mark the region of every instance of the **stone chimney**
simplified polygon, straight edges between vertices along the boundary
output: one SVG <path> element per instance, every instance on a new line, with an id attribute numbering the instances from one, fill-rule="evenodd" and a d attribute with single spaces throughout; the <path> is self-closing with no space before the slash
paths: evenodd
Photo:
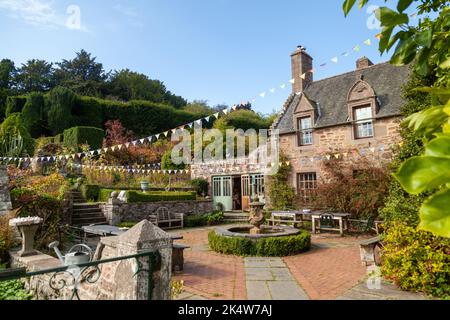
<path id="1" fill-rule="evenodd" d="M 311 71 L 313 68 L 313 58 L 306 52 L 306 48 L 302 46 L 298 46 L 297 48 L 291 55 L 292 77 L 295 81 L 292 86 L 293 92 L 294 93 L 302 92 L 306 87 L 308 85 L 313 82 L 313 74 Z"/>
<path id="2" fill-rule="evenodd" d="M 356 61 L 356 64 L 357 70 L 363 69 L 373 65 L 373 63 L 368 58 L 364 56 Z"/>

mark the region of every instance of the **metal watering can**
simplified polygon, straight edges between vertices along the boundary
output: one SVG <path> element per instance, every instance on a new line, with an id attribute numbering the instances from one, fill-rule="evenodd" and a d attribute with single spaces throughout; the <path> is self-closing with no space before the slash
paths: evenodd
<path id="1" fill-rule="evenodd" d="M 84 244 L 79 244 L 75 245 L 67 252 L 65 256 L 63 256 L 58 247 L 59 243 L 58 241 L 54 241 L 48 245 L 49 248 L 54 250 L 58 258 L 63 264 L 67 266 L 80 264 L 85 263 L 92 261 L 93 256 L 93 252 L 91 248 Z"/>

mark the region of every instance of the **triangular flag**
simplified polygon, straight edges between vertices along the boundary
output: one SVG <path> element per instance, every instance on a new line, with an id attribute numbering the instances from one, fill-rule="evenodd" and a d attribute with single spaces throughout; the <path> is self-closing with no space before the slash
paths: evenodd
<path id="1" fill-rule="evenodd" d="M 295 83 L 295 79 L 293 79 L 289 80 L 290 83 L 293 84 Z"/>
<path id="2" fill-rule="evenodd" d="M 285 89 L 286 88 L 286 84 L 281 84 L 280 87 L 281 89 Z"/>
<path id="3" fill-rule="evenodd" d="M 303 74 L 301 75 L 300 76 L 301 79 L 306 79 L 306 74 Z"/>
<path id="4" fill-rule="evenodd" d="M 259 95 L 263 98 L 265 98 L 266 94 L 266 92 L 263 92 Z"/>
<path id="5" fill-rule="evenodd" d="M 273 88 L 269 90 L 271 91 L 269 92 L 274 93 L 276 89 L 274 88 Z"/>
<path id="6" fill-rule="evenodd" d="M 209 116 L 204 119 L 208 122 L 210 121 L 210 116 Z"/>
<path id="7" fill-rule="evenodd" d="M 217 119 L 218 117 L 219 119 L 219 113 L 215 113 L 213 116 Z"/>
<path id="8" fill-rule="evenodd" d="M 377 33 L 379 34 L 375 35 L 375 38 L 379 40 L 382 38 L 382 33 Z"/>
<path id="9" fill-rule="evenodd" d="M 333 57 L 331 60 L 332 62 L 337 63 L 338 63 L 338 57 Z"/>
<path id="10" fill-rule="evenodd" d="M 368 40 L 364 41 L 364 45 L 365 44 L 369 46 L 371 45 L 371 40 L 370 39 L 366 39 Z"/>
<path id="11" fill-rule="evenodd" d="M 223 110 L 224 115 L 225 114 L 228 114 L 228 109 L 227 108 Z"/>
<path id="12" fill-rule="evenodd" d="M 343 52 L 345 53 L 340 54 L 345 57 L 349 56 L 349 53 L 347 52 Z"/>
<path id="13" fill-rule="evenodd" d="M 352 49 L 357 52 L 360 51 L 360 45 L 357 45 Z"/>

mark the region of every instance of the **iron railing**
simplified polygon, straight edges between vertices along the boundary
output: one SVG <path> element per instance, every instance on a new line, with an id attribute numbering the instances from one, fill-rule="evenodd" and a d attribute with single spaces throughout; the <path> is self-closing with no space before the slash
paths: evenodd
<path id="1" fill-rule="evenodd" d="M 72 265 L 52 268 L 36 271 L 28 271 L 24 268 L 8 269 L 0 271 L 0 282 L 4 281 L 17 280 L 24 278 L 30 278 L 36 276 L 48 274 L 52 274 L 48 283 L 50 288 L 57 292 L 66 288 L 71 291 L 69 300 L 75 299 L 80 300 L 79 291 L 79 285 L 83 283 L 94 284 L 100 279 L 102 271 L 99 265 L 125 260 L 136 259 L 137 266 L 133 278 L 142 272 L 147 272 L 147 294 L 148 300 L 152 300 L 153 285 L 153 273 L 157 270 L 160 265 L 160 256 L 158 252 L 152 251 L 146 251 L 135 254 L 110 258 Z M 147 268 L 144 267 L 143 259 L 147 260 Z"/>

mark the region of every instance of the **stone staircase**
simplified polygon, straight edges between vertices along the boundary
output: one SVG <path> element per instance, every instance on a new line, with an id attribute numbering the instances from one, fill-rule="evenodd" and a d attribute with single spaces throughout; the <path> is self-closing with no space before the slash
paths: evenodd
<path id="1" fill-rule="evenodd" d="M 228 212 L 224 213 L 224 222 L 227 223 L 237 223 L 235 224 L 242 223 L 248 223 L 249 214 L 245 212 Z"/>
<path id="2" fill-rule="evenodd" d="M 94 224 L 108 224 L 106 219 L 103 214 L 98 204 L 92 203 L 87 203 L 80 191 L 72 191 L 73 202 L 72 221 L 73 226 L 84 226 Z"/>

